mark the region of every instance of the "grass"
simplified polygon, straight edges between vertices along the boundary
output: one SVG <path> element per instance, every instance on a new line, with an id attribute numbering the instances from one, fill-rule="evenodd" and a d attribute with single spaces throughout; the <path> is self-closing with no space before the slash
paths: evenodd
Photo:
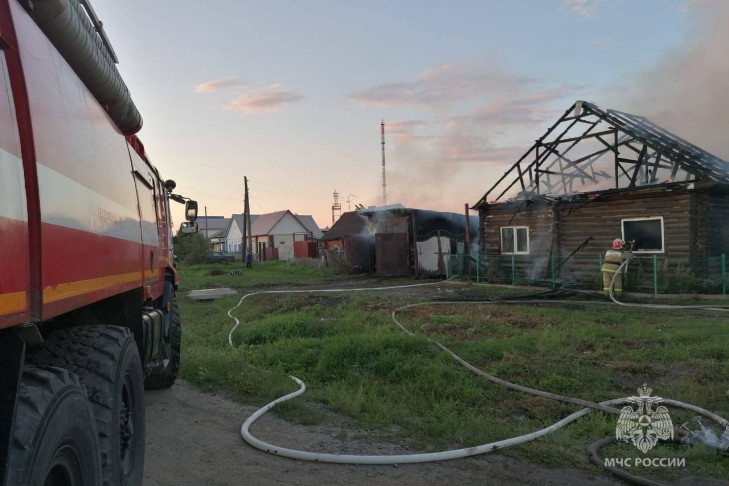
<path id="1" fill-rule="evenodd" d="M 626 308 L 580 300 L 566 304 L 549 302 L 514 305 L 429 305 L 407 308 L 397 318 L 416 335 L 410 337 L 395 326 L 390 315 L 393 310 L 406 304 L 439 300 L 504 298 L 519 291 L 498 287 L 446 284 L 413 290 L 330 293 L 263 294 L 246 299 L 234 314 L 242 323 L 232 335 L 234 346 L 228 346 L 228 334 L 234 323 L 226 314 L 245 293 L 274 289 L 357 287 L 364 278 L 278 262 L 257 263 L 240 277 L 211 271 L 240 269 L 240 265 L 180 267 L 181 281 L 179 301 L 183 319 L 182 377 L 206 391 L 226 392 L 238 402 L 260 406 L 297 388 L 287 375 L 292 374 L 305 381 L 309 390 L 303 397 L 277 406 L 275 412 L 287 419 L 310 425 L 331 420 L 330 410 L 349 417 L 353 425 L 425 451 L 472 446 L 527 433 L 551 424 L 579 408 L 509 390 L 471 374 L 434 346 L 430 339 L 438 340 L 483 370 L 510 381 L 548 391 L 596 401 L 632 395 L 645 382 L 660 396 L 695 404 L 729 417 L 729 347 L 725 344 L 729 323 L 721 312 Z M 548 466 L 567 465 L 592 469 L 584 448 L 593 441 L 615 433 L 616 417 L 593 411 L 588 417 L 539 440 L 505 451 Z M 663 457 L 687 457 L 687 471 L 646 471 L 664 477 L 689 473 L 729 478 L 729 460 L 704 449 L 658 445 L 650 453 Z M 189 289 L 217 287 L 234 287 L 240 295 L 209 302 L 193 302 L 184 296 Z M 641 453 L 628 443 L 608 446 L 602 455 L 623 453 L 633 456 Z M 693 414 L 671 408 L 674 426 L 689 420 Z M 418 283 L 408 279 L 378 281 L 381 286 Z"/>

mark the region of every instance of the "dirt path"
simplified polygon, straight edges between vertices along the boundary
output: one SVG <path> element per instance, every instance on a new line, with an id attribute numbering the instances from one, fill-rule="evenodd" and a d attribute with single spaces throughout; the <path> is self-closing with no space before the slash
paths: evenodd
<path id="1" fill-rule="evenodd" d="M 392 466 L 360 466 L 303 462 L 271 455 L 253 448 L 240 438 L 240 425 L 256 409 L 239 405 L 220 396 L 202 393 L 183 381 L 179 381 L 169 390 L 147 392 L 147 442 L 144 486 L 228 486 L 244 484 L 253 485 L 387 485 L 408 486 L 457 484 L 462 485 L 550 485 L 585 484 L 598 486 L 621 484 L 609 477 L 595 476 L 570 468 L 543 468 L 528 462 L 496 454 L 487 454 L 469 458 L 433 463 Z M 292 425 L 268 413 L 253 426 L 252 433 L 263 440 L 279 445 L 315 451 L 355 454 L 390 454 L 411 452 L 393 444 L 337 440 L 339 431 L 330 428 Z"/>

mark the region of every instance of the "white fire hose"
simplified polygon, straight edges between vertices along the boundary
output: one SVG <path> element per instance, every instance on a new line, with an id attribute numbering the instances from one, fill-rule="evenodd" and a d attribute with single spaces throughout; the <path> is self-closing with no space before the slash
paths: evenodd
<path id="1" fill-rule="evenodd" d="M 627 264 L 634 259 L 638 259 L 636 256 L 632 256 L 620 264 L 620 265 L 613 275 L 610 282 L 609 289 L 609 296 L 612 301 L 621 306 L 636 307 L 667 309 L 700 309 L 725 312 L 729 311 L 729 307 L 722 307 L 698 305 L 679 305 L 653 304 L 629 303 L 622 302 L 616 299 L 614 295 L 614 284 L 618 275 Z"/>
<path id="2" fill-rule="evenodd" d="M 350 455 L 321 453 L 291 449 L 270 444 L 254 437 L 249 430 L 253 423 L 278 404 L 292 399 L 303 394 L 306 390 L 305 384 L 296 377 L 289 375 L 299 386 L 298 390 L 272 401 L 252 414 L 241 426 L 241 436 L 250 445 L 268 453 L 294 459 L 318 462 L 379 465 L 432 462 L 466 457 L 486 453 L 531 441 L 563 427 L 582 417 L 594 409 L 612 413 L 621 413 L 618 409 L 610 406 L 627 403 L 628 398 L 617 398 L 598 403 L 550 393 L 511 383 L 484 372 L 464 360 L 437 341 L 431 340 L 437 346 L 449 354 L 452 358 L 471 371 L 493 382 L 519 391 L 586 407 L 547 427 L 528 434 L 503 440 L 466 448 L 430 453 L 399 455 Z M 233 347 L 232 334 L 241 322 L 230 313 L 240 306 L 245 299 L 254 295 L 268 294 L 379 291 L 440 284 L 444 281 L 432 283 L 370 288 L 341 289 L 291 290 L 261 291 L 243 295 L 236 306 L 228 310 L 228 315 L 235 320 L 235 325 L 231 330 L 228 337 L 229 345 Z M 459 304 L 517 304 L 532 303 L 536 301 L 508 301 L 495 301 L 472 302 L 430 302 L 406 305 L 393 311 L 392 317 L 397 326 L 409 335 L 414 335 L 400 323 L 395 316 L 398 311 L 420 305 Z M 686 409 L 704 416 L 714 421 L 723 427 L 729 427 L 729 421 L 701 407 L 674 400 L 664 399 L 663 403 L 676 407 Z M 610 287 L 610 296 L 614 299 L 612 293 L 613 278 Z M 552 301 L 556 303 L 569 301 Z M 688 308 L 704 308 L 700 306 Z"/>

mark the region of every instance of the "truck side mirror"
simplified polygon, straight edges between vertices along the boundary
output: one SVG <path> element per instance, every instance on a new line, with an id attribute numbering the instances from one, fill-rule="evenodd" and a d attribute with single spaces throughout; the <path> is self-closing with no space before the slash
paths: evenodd
<path id="1" fill-rule="evenodd" d="M 181 225 L 180 230 L 180 234 L 190 234 L 198 232 L 198 227 L 197 223 L 193 222 L 183 222 Z"/>
<path id="2" fill-rule="evenodd" d="M 196 201 L 192 200 L 188 200 L 185 204 L 185 216 L 186 220 L 190 222 L 194 222 L 197 218 L 198 210 L 198 205 Z"/>

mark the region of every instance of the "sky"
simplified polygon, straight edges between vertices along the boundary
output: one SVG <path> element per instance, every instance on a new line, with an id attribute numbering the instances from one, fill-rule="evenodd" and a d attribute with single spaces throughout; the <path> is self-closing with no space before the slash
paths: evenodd
<path id="1" fill-rule="evenodd" d="M 162 1 L 158 0 L 92 0 L 92 4 L 119 58 L 119 69 L 145 122 L 139 135 L 151 159 L 164 177 L 177 181 L 176 192 L 199 201 L 201 213 L 228 217 L 243 212 L 244 177 L 248 178 L 251 213 L 260 214 L 288 209 L 297 214 L 312 215 L 322 229 L 332 225 L 333 192 L 337 190 L 343 211 L 383 204 L 381 122 L 385 122 L 386 202 L 413 208 L 462 213 L 477 200 L 578 99 L 644 116 L 719 157 L 729 160 L 729 57 L 722 51 L 729 42 L 729 0 L 456 0 L 449 2 L 425 0 L 265 0 Z M 177 226 L 182 220 L 181 205 L 172 212 Z"/>

